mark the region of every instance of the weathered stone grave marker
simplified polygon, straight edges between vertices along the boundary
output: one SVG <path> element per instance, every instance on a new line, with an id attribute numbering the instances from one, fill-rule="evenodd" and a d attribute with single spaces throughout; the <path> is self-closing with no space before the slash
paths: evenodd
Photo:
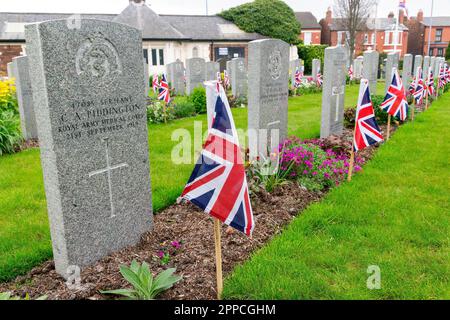
<path id="1" fill-rule="evenodd" d="M 191 94 L 193 90 L 197 87 L 203 86 L 203 82 L 205 81 L 206 69 L 205 60 L 202 58 L 192 58 L 186 60 L 186 85 L 187 95 Z"/>
<path id="2" fill-rule="evenodd" d="M 233 75 L 231 79 L 232 94 L 236 97 L 247 96 L 248 85 L 248 81 L 247 68 L 245 64 L 245 58 L 237 58 L 233 59 L 230 65 L 231 67 L 231 72 Z"/>
<path id="3" fill-rule="evenodd" d="M 402 80 L 405 87 L 409 87 L 408 86 L 411 81 L 412 77 L 412 70 L 413 56 L 410 54 L 405 54 L 403 59 L 403 63 Z"/>
<path id="4" fill-rule="evenodd" d="M 220 72 L 220 64 L 217 62 L 206 62 L 205 69 L 206 67 L 206 81 L 212 81 L 217 79 L 217 73 Z"/>
<path id="5" fill-rule="evenodd" d="M 166 70 L 168 77 L 168 81 L 170 82 L 171 86 L 176 94 L 179 95 L 184 95 L 186 90 L 186 88 L 184 78 L 184 64 L 178 58 L 176 61 L 167 65 L 166 66 Z"/>
<path id="6" fill-rule="evenodd" d="M 399 63 L 399 53 L 389 53 L 387 57 L 386 64 L 386 68 L 385 87 L 385 91 L 386 93 L 391 84 L 392 76 L 392 70 L 394 67 L 398 69 Z"/>
<path id="7" fill-rule="evenodd" d="M 371 94 L 376 94 L 379 64 L 379 53 L 376 51 L 365 51 L 363 57 L 364 57 L 363 74 L 363 78 L 367 79 L 369 81 L 369 85 Z"/>
<path id="8" fill-rule="evenodd" d="M 89 19 L 81 19 L 79 28 L 69 28 L 66 20 L 56 20 L 26 26 L 26 40 L 40 142 L 41 155 L 56 271 L 64 277 L 68 277 L 69 267 L 73 270 L 73 266 L 84 267 L 115 251 L 138 242 L 142 234 L 152 228 L 152 211 L 149 169 L 148 135 L 145 98 L 142 93 L 145 89 L 141 34 L 140 30 L 118 23 Z"/>

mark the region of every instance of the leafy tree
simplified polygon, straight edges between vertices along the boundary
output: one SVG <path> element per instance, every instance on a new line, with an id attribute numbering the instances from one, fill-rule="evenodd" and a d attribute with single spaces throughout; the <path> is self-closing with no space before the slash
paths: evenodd
<path id="1" fill-rule="evenodd" d="M 324 45 L 304 45 L 300 44 L 299 46 L 298 44 L 298 52 L 299 58 L 303 60 L 304 61 L 305 73 L 309 74 L 312 70 L 312 60 L 315 59 L 319 59 L 323 64 L 324 58 L 324 54 L 325 48 L 328 46 Z"/>
<path id="2" fill-rule="evenodd" d="M 291 44 L 299 44 L 300 25 L 296 18 L 293 10 L 285 3 L 279 0 L 255 0 L 255 1 L 238 6 L 222 12 L 218 15 L 236 24 L 238 27 L 247 32 L 256 32 L 269 37 L 280 39 Z"/>

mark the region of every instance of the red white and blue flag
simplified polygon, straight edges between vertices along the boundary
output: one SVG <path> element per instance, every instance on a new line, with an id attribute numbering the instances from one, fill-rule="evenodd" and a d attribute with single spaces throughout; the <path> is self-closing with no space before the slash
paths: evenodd
<path id="1" fill-rule="evenodd" d="M 388 90 L 383 103 L 380 106 L 384 111 L 393 116 L 396 117 L 402 121 L 406 121 L 408 110 L 408 105 L 405 92 L 402 81 L 399 74 L 396 68 L 393 70 L 393 74 L 391 84 Z"/>
<path id="2" fill-rule="evenodd" d="M 159 86 L 159 78 L 157 74 L 156 73 L 153 77 L 152 84 L 152 86 L 154 93 L 158 92 Z"/>
<path id="3" fill-rule="evenodd" d="M 441 90 L 444 86 L 445 86 L 447 82 L 444 65 L 442 64 L 440 65 L 439 76 L 439 83 L 438 85 Z"/>
<path id="4" fill-rule="evenodd" d="M 351 82 L 354 78 L 353 66 L 351 64 L 348 71 L 348 74 Z"/>
<path id="5" fill-rule="evenodd" d="M 408 88 L 408 91 L 410 95 L 413 95 L 415 91 L 416 77 L 414 76 Z"/>
<path id="6" fill-rule="evenodd" d="M 433 71 L 432 71 L 430 67 L 426 84 L 427 90 L 427 95 L 430 96 L 434 96 L 435 92 L 435 87 Z"/>
<path id="7" fill-rule="evenodd" d="M 323 84 L 323 80 L 322 75 L 319 67 L 316 77 L 317 80 L 316 81 L 318 87 L 321 87 Z"/>
<path id="8" fill-rule="evenodd" d="M 214 95 L 207 98 L 208 103 L 214 101 L 214 105 L 209 107 L 214 109 L 208 136 L 200 157 L 184 190 L 181 197 L 196 205 L 207 213 L 228 225 L 250 236 L 255 225 L 248 189 L 244 165 L 237 133 L 231 111 L 224 89 L 219 84 L 217 92 L 217 81 L 205 82 L 208 95 Z"/>
<path id="9" fill-rule="evenodd" d="M 303 75 L 300 68 L 298 67 L 297 67 L 295 72 L 294 81 L 294 87 L 296 88 L 300 87 L 302 80 Z"/>
<path id="10" fill-rule="evenodd" d="M 224 70 L 224 85 L 225 89 L 229 87 L 230 83 L 229 74 L 228 76 L 228 71 L 226 70 Z"/>
<path id="11" fill-rule="evenodd" d="M 159 88 L 158 100 L 161 100 L 166 102 L 167 103 L 171 102 L 170 101 L 170 91 L 168 83 L 166 80 L 165 75 L 162 75 L 162 76 Z"/>
<path id="12" fill-rule="evenodd" d="M 415 84 L 415 87 L 413 95 L 416 103 L 416 105 L 422 105 L 424 99 L 426 95 L 426 91 L 425 84 L 423 78 L 422 70 L 419 66 L 417 77 Z"/>
<path id="13" fill-rule="evenodd" d="M 446 74 L 446 79 L 447 83 L 450 83 L 450 68 L 448 64 L 446 64 L 445 66 L 446 72 L 445 70 Z"/>
<path id="14" fill-rule="evenodd" d="M 369 83 L 367 79 L 362 79 L 361 81 L 358 102 L 355 121 L 355 128 L 353 144 L 354 151 L 356 152 L 376 143 L 384 140 L 380 129 L 376 121 L 374 110 L 370 95 Z"/>

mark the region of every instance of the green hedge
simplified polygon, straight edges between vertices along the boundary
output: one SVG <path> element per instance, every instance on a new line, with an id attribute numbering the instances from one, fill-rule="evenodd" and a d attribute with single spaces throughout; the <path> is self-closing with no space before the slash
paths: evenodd
<path id="1" fill-rule="evenodd" d="M 298 44 L 301 26 L 297 20 L 293 10 L 285 3 L 279 0 L 255 0 L 255 1 L 241 5 L 219 13 L 218 15 L 236 24 L 238 27 L 247 32 L 256 32 L 269 37 L 280 39 L 291 44 Z"/>
<path id="2" fill-rule="evenodd" d="M 328 46 L 324 45 L 304 45 L 300 44 L 299 46 L 298 44 L 298 52 L 299 58 L 303 60 L 305 69 L 305 74 L 310 74 L 312 70 L 312 60 L 318 58 L 316 59 L 320 59 L 323 64 L 324 59 L 324 55 L 325 49 Z"/>

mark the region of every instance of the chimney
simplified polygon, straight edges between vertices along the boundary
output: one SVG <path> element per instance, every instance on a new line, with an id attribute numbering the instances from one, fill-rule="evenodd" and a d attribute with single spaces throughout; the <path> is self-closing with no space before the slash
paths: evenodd
<path id="1" fill-rule="evenodd" d="M 136 4 L 144 4 L 145 2 L 145 0 L 129 0 L 130 3 L 134 2 Z"/>
<path id="2" fill-rule="evenodd" d="M 394 17 L 395 16 L 393 12 L 391 11 L 388 16 L 388 18 L 393 19 Z"/>
<path id="3" fill-rule="evenodd" d="M 418 12 L 417 16 L 417 20 L 420 22 L 423 22 L 424 18 L 423 10 L 421 8 Z"/>
<path id="4" fill-rule="evenodd" d="M 404 24 L 405 14 L 404 16 L 404 11 L 405 10 L 401 9 L 399 11 L 399 24 Z"/>
<path id="5" fill-rule="evenodd" d="M 326 14 L 326 16 L 325 20 L 327 24 L 331 24 L 332 22 L 332 12 L 331 7 L 328 7 Z"/>

